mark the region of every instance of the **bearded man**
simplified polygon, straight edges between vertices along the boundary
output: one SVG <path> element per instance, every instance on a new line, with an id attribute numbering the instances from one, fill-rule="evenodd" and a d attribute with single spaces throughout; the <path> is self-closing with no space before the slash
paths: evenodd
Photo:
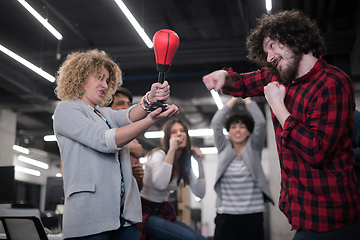
<path id="1" fill-rule="evenodd" d="M 325 53 L 325 43 L 315 22 L 299 11 L 291 10 L 269 15 L 264 14 L 248 37 L 246 45 L 249 52 L 248 56 L 249 60 L 265 67 L 257 71 L 246 73 L 236 73 L 231 68 L 215 71 L 203 77 L 203 81 L 208 89 L 221 90 L 225 94 L 243 98 L 264 95 L 270 105 L 281 170 L 281 188 L 278 208 L 285 214 L 296 233 L 293 239 L 317 239 L 360 239 L 360 189 L 357 185 L 353 166 L 354 160 L 352 137 L 354 129 L 353 116 L 355 106 L 353 85 L 351 79 L 341 70 L 327 63 L 322 57 Z"/>

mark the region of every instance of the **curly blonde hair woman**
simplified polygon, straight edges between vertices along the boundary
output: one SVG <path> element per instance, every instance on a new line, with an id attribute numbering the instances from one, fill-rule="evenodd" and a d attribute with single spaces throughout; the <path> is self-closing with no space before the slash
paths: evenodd
<path id="1" fill-rule="evenodd" d="M 81 98 L 84 87 L 85 81 L 90 74 L 95 72 L 98 73 L 104 68 L 109 71 L 108 89 L 102 101 L 102 106 L 104 106 L 111 102 L 112 96 L 116 91 L 117 87 L 122 84 L 122 73 L 120 69 L 104 51 L 95 49 L 84 52 L 74 52 L 68 55 L 56 74 L 56 81 L 57 85 L 55 92 L 58 98 L 64 101 L 75 100 Z"/>
<path id="2" fill-rule="evenodd" d="M 166 101 L 170 95 L 168 82 L 152 84 L 150 91 L 145 94 L 141 102 L 125 110 L 115 111 L 108 107 L 100 107 L 99 104 L 106 104 L 114 93 L 117 87 L 121 82 L 121 71 L 114 61 L 109 58 L 105 52 L 97 50 L 90 50 L 85 52 L 76 52 L 68 55 L 57 73 L 57 85 L 55 92 L 62 101 L 55 109 L 54 118 L 54 128 L 63 164 L 63 178 L 65 197 L 63 220 L 63 235 L 65 239 L 113 239 L 139 240 L 139 235 L 136 224 L 141 221 L 141 205 L 139 192 L 137 184 L 132 175 L 128 143 L 147 129 L 162 120 L 178 114 L 178 108 L 174 105 L 169 105 L 164 111 L 160 108 L 148 113 L 145 106 L 159 100 Z"/>

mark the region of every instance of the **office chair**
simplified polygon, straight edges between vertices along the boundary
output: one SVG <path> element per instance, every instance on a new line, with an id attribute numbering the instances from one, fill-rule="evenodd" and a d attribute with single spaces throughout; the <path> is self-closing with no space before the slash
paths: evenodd
<path id="1" fill-rule="evenodd" d="M 2 212 L 2 216 L 34 216 L 39 218 L 40 220 L 41 218 L 40 210 L 37 208 L 3 208 Z"/>
<path id="2" fill-rule="evenodd" d="M 1 216 L 0 219 L 2 223 L 8 240 L 49 240 L 42 225 L 39 218 L 34 216 Z"/>

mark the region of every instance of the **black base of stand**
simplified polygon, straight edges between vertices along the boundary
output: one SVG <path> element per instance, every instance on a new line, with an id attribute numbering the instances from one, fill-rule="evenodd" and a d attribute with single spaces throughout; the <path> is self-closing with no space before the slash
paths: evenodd
<path id="1" fill-rule="evenodd" d="M 168 104 L 161 101 L 157 101 L 159 102 L 154 102 L 150 104 L 150 106 L 145 110 L 149 111 L 153 111 L 160 107 L 162 108 L 162 112 L 164 112 L 165 111 L 167 106 L 168 106 Z"/>

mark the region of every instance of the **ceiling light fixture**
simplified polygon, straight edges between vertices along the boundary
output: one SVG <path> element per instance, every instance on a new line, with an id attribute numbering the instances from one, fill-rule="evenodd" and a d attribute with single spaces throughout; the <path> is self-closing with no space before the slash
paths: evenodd
<path id="1" fill-rule="evenodd" d="M 213 129 L 196 129 L 194 130 L 189 130 L 188 132 L 190 137 L 199 137 L 210 136 L 214 135 L 214 133 Z"/>
<path id="2" fill-rule="evenodd" d="M 40 171 L 27 168 L 18 166 L 15 166 L 15 171 L 21 172 L 35 176 L 39 176 L 41 175 Z"/>
<path id="3" fill-rule="evenodd" d="M 54 77 L 28 61 L 18 55 L 5 47 L 1 45 L 0 46 L 0 51 L 1 51 L 12 58 L 30 69 L 46 79 L 51 82 L 53 82 L 55 81 L 55 77 Z"/>
<path id="4" fill-rule="evenodd" d="M 272 0 L 265 0 L 266 4 L 266 9 L 269 14 L 272 9 Z"/>
<path id="5" fill-rule="evenodd" d="M 54 135 L 46 135 L 45 137 L 44 135 L 44 139 L 43 137 L 44 141 L 49 142 L 53 141 L 57 141 L 56 136 Z"/>
<path id="6" fill-rule="evenodd" d="M 214 154 L 218 153 L 218 151 L 216 147 L 202 147 L 204 148 L 200 148 L 200 149 L 204 155 L 209 154 Z M 147 162 L 147 157 L 141 157 L 140 159 L 139 157 L 139 161 L 142 165 L 143 164 Z"/>
<path id="7" fill-rule="evenodd" d="M 18 156 L 18 160 L 35 166 L 45 169 L 48 169 L 49 167 L 50 166 L 46 163 L 36 160 L 20 155 Z"/>
<path id="8" fill-rule="evenodd" d="M 144 30 L 137 21 L 129 10 L 123 2 L 122 0 L 115 0 L 115 1 L 121 10 L 130 22 L 139 35 L 145 43 L 146 44 L 148 48 L 152 48 L 153 46 L 152 40 L 148 37 Z"/>
<path id="9" fill-rule="evenodd" d="M 218 151 L 216 147 L 202 147 L 204 148 L 200 148 L 200 149 L 204 155 L 207 154 L 214 154 L 218 153 Z"/>
<path id="10" fill-rule="evenodd" d="M 29 154 L 29 150 L 28 149 L 17 145 L 13 145 L 13 150 L 17 151 L 24 154 Z"/>
<path id="11" fill-rule="evenodd" d="M 196 129 L 192 130 L 189 130 L 188 132 L 190 137 L 200 137 L 213 136 L 214 134 L 213 129 Z M 149 139 L 158 138 L 163 138 L 164 136 L 164 132 L 162 131 L 149 131 L 144 133 L 144 137 Z M 228 133 L 225 128 L 223 131 L 224 135 L 228 135 Z"/>
<path id="12" fill-rule="evenodd" d="M 218 93 L 218 92 L 213 89 L 210 92 L 219 110 L 223 108 L 223 104 L 221 99 Z"/>
<path id="13" fill-rule="evenodd" d="M 160 138 L 164 137 L 164 132 L 162 131 L 148 131 L 150 132 L 145 132 L 144 135 L 144 137 L 149 139 L 152 138 Z"/>
<path id="14" fill-rule="evenodd" d="M 51 25 L 48 23 L 47 19 L 45 19 L 34 9 L 24 0 L 18 0 L 18 2 L 42 24 L 48 31 L 60 41 L 63 39 L 62 35 Z"/>

